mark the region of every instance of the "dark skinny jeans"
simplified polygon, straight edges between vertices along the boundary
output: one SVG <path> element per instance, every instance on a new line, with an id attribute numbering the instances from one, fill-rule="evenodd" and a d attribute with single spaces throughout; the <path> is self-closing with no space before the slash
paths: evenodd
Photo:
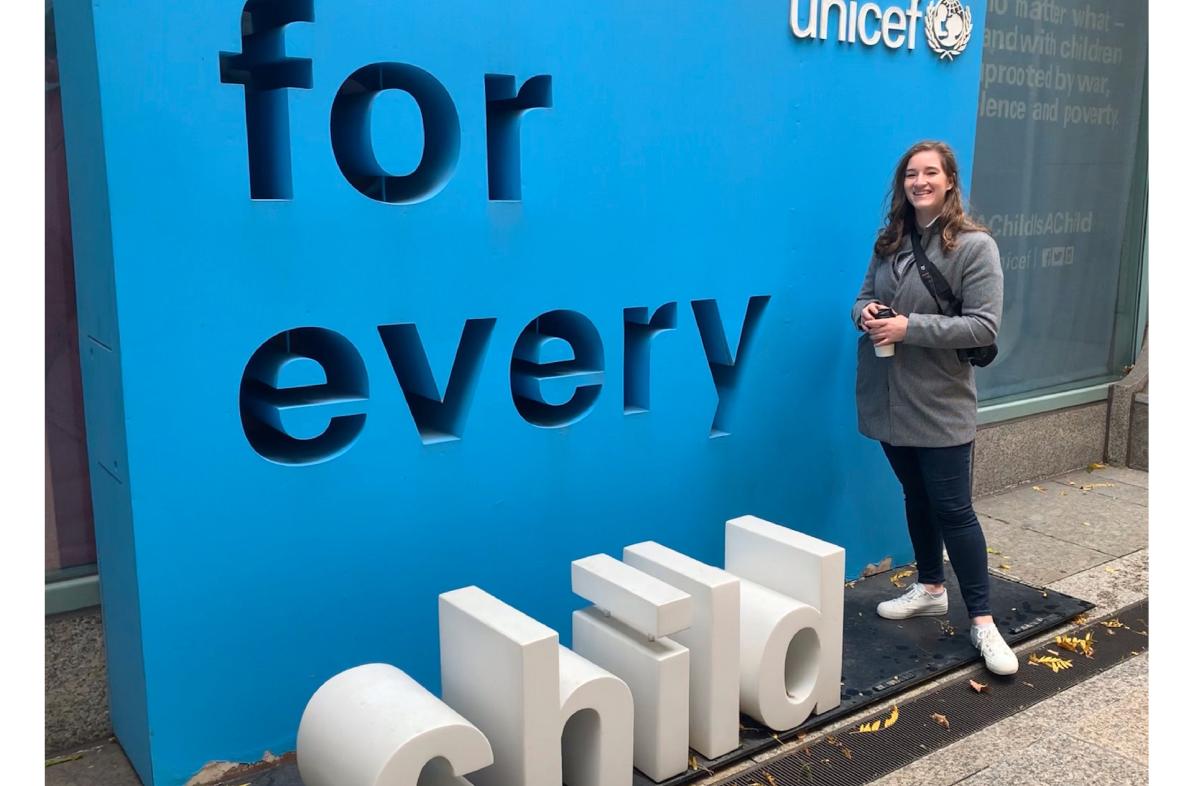
<path id="1" fill-rule="evenodd" d="M 899 447 L 881 443 L 887 457 L 904 490 L 908 527 L 917 563 L 919 582 L 923 584 L 944 584 L 943 543 L 958 580 L 970 617 L 990 614 L 988 564 L 985 538 L 972 505 L 970 475 L 972 443 L 943 448 Z"/>

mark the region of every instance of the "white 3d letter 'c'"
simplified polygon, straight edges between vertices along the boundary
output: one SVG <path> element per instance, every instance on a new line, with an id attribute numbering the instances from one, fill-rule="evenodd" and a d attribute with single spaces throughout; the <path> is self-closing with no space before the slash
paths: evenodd
<path id="1" fill-rule="evenodd" d="M 308 786 L 468 786 L 463 776 L 486 767 L 494 761 L 491 746 L 481 731 L 399 669 L 387 664 L 366 664 L 342 672 L 325 682 L 310 699 L 302 716 L 297 737 L 297 762 L 302 780 Z"/>

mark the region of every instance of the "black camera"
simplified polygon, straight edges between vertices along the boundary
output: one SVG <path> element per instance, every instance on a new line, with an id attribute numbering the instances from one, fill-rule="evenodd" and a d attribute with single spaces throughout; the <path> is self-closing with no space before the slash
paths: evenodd
<path id="1" fill-rule="evenodd" d="M 884 307 L 875 311 L 873 319 L 887 319 L 895 317 L 896 313 L 889 307 Z"/>
<path id="2" fill-rule="evenodd" d="M 987 346 L 974 348 L 961 349 L 957 350 L 959 358 L 963 363 L 967 362 L 976 367 L 984 367 L 993 362 L 997 355 L 998 350 L 995 344 Z"/>

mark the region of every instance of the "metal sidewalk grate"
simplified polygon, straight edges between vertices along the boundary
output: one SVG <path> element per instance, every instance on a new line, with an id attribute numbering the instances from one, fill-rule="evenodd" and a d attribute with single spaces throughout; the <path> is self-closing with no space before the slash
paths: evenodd
<path id="1" fill-rule="evenodd" d="M 889 718 L 893 706 L 898 708 L 898 718 L 891 726 L 867 733 L 857 732 L 858 726 L 773 759 L 724 781 L 722 786 L 862 786 L 1056 694 L 1147 650 L 1148 644 L 1148 599 L 1068 633 L 1081 639 L 1091 632 L 1095 657 L 1088 658 L 1047 642 L 1030 653 L 1046 656 L 1051 649 L 1073 665 L 1055 672 L 1046 666 L 1028 665 L 1028 652 L 1022 653 L 1019 673 L 1010 677 L 982 676 L 989 690 L 976 693 L 964 677 L 904 704 L 896 702 L 861 721 L 860 725 Z M 948 719 L 948 728 L 933 719 L 935 713 Z M 1117 619 L 1124 627 L 1108 627 L 1102 623 Z"/>

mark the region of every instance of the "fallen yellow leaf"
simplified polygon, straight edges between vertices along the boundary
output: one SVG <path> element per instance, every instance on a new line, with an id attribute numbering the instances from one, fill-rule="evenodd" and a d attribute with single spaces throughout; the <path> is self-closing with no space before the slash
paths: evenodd
<path id="1" fill-rule="evenodd" d="M 1123 623 L 1117 618 L 1114 619 L 1103 621 L 1102 620 L 1100 624 L 1107 628 L 1121 628 L 1125 627 Z"/>
<path id="2" fill-rule="evenodd" d="M 761 770 L 762 773 L 768 782 L 769 786 L 779 786 L 777 779 L 770 773 L 766 770 Z"/>
<path id="3" fill-rule="evenodd" d="M 1105 464 L 1095 462 L 1087 465 L 1087 473 L 1092 472 L 1096 470 L 1106 468 Z"/>
<path id="4" fill-rule="evenodd" d="M 1087 614 L 1084 612 L 1078 614 L 1071 619 L 1071 622 L 1076 625 L 1083 625 L 1087 623 L 1088 619 Z"/>
<path id="5" fill-rule="evenodd" d="M 1084 638 L 1080 638 L 1073 636 L 1059 635 L 1055 638 L 1055 642 L 1064 649 L 1081 654 L 1088 658 L 1094 657 L 1093 636 L 1092 632 L 1088 632 Z"/>
<path id="6" fill-rule="evenodd" d="M 1038 485 L 1033 485 L 1031 488 L 1035 491 L 1042 493 L 1046 493 L 1046 490 L 1042 487 Z"/>
<path id="7" fill-rule="evenodd" d="M 1002 553 L 988 546 L 986 550 L 988 554 L 996 555 L 1000 555 Z"/>
<path id="8" fill-rule="evenodd" d="M 969 682 L 971 688 L 975 691 L 981 693 L 985 692 L 990 693 L 989 688 L 986 684 L 980 683 L 972 679 Z"/>
<path id="9" fill-rule="evenodd" d="M 1055 673 L 1072 667 L 1072 661 L 1056 656 L 1039 656 L 1034 653 L 1029 656 L 1028 661 L 1030 665 L 1040 665 L 1048 667 Z"/>
<path id="10" fill-rule="evenodd" d="M 934 713 L 930 716 L 935 722 L 942 726 L 947 730 L 949 730 L 950 726 L 948 718 L 944 715 L 939 713 Z"/>
<path id="11" fill-rule="evenodd" d="M 871 722 L 861 724 L 856 732 L 860 733 L 869 733 L 888 728 L 897 722 L 899 715 L 898 706 L 893 706 L 892 710 L 888 717 L 884 719 L 877 719 Z"/>
<path id="12" fill-rule="evenodd" d="M 901 583 L 902 579 L 912 576 L 915 572 L 909 568 L 908 570 L 899 571 L 891 576 L 890 580 L 893 585 L 898 588 L 902 588 L 906 586 Z"/>

